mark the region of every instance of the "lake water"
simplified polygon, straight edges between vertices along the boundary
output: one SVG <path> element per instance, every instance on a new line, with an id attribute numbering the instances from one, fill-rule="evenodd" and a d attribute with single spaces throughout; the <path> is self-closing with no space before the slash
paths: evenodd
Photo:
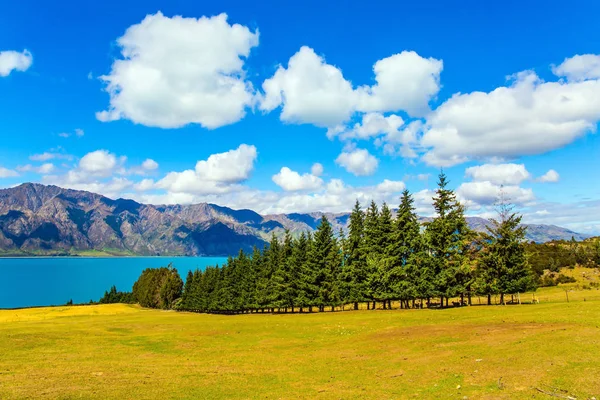
<path id="1" fill-rule="evenodd" d="M 165 266 L 172 262 L 184 281 L 189 270 L 204 269 L 208 266 L 221 265 L 228 259 L 220 257 L 148 257 L 102 258 L 56 257 L 58 258 L 0 258 L 0 308 L 10 308 L 64 304 L 71 299 L 76 303 L 88 302 L 91 300 L 98 301 L 111 286 L 116 285 L 118 291 L 131 291 L 133 285 L 144 269 Z"/>

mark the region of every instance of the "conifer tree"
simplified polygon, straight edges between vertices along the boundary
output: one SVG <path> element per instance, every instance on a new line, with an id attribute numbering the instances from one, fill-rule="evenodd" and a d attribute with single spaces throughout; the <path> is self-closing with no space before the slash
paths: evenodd
<path id="1" fill-rule="evenodd" d="M 308 299 L 305 298 L 303 289 L 303 272 L 306 267 L 306 262 L 308 254 L 308 240 L 306 233 L 302 232 L 294 241 L 292 247 L 292 254 L 289 260 L 289 270 L 290 276 L 289 291 L 289 295 L 292 299 L 292 312 L 294 312 L 294 306 L 303 307 L 308 306 Z"/>
<path id="2" fill-rule="evenodd" d="M 376 291 L 378 282 L 377 277 L 379 261 L 381 257 L 381 242 L 379 224 L 379 211 L 376 204 L 373 200 L 365 213 L 364 226 L 363 252 L 365 259 L 366 284 L 364 288 L 363 297 L 370 300 L 375 300 Z M 375 303 L 372 308 L 375 309 Z"/>
<path id="3" fill-rule="evenodd" d="M 372 276 L 372 288 L 374 292 L 374 297 L 382 301 L 384 309 L 391 308 L 391 302 L 395 297 L 390 285 L 389 274 L 393 266 L 391 252 L 393 249 L 393 239 L 394 227 L 391 210 L 384 201 L 378 220 L 378 225 L 379 241 L 376 245 L 378 255 L 375 267 L 375 272 Z"/>
<path id="4" fill-rule="evenodd" d="M 363 236 L 364 232 L 364 214 L 361 208 L 358 199 L 349 218 L 349 227 L 348 236 L 344 243 L 343 252 L 344 254 L 341 275 L 341 294 L 344 301 L 354 303 L 354 309 L 358 310 L 358 303 L 367 300 L 366 295 L 366 286 L 367 276 L 365 250 L 364 240 Z"/>
<path id="5" fill-rule="evenodd" d="M 338 249 L 335 243 L 332 227 L 324 214 L 314 235 L 314 240 L 308 260 L 308 270 L 310 285 L 309 298 L 313 299 L 311 305 L 318 306 L 319 310 L 323 311 L 325 306 L 331 304 L 334 297 L 335 285 L 332 264 L 338 260 L 337 255 Z"/>
<path id="6" fill-rule="evenodd" d="M 447 189 L 448 180 L 443 172 L 439 174 L 438 188 L 433 199 L 433 205 L 436 215 L 431 222 L 427 224 L 426 229 L 427 238 L 430 255 L 430 263 L 434 277 L 433 288 L 434 294 L 440 297 L 441 307 L 445 297 L 447 306 L 449 297 L 464 293 L 466 284 L 470 280 L 467 253 L 468 247 L 473 236 L 467 225 L 464 215 L 464 207 L 457 201 L 454 191 Z"/>
<path id="7" fill-rule="evenodd" d="M 482 235 L 481 247 L 483 248 L 478 264 L 478 271 L 477 284 L 480 293 L 487 295 L 489 304 L 491 304 L 491 295 L 500 294 L 500 302 L 504 305 L 504 294 L 518 294 L 535 288 L 535 279 L 526 259 L 525 250 L 525 241 L 526 227 L 521 225 L 522 216 L 513 211 L 513 206 L 507 203 L 502 194 L 498 208 L 498 219 L 491 219 L 486 231 Z"/>
<path id="8" fill-rule="evenodd" d="M 292 237 L 288 229 L 286 230 L 284 242 L 279 255 L 279 262 L 276 270 L 273 275 L 273 281 L 274 289 L 272 302 L 275 307 L 282 308 L 293 307 L 295 295 L 291 286 L 291 268 L 292 270 L 291 260 L 293 249 Z"/>
<path id="9" fill-rule="evenodd" d="M 392 266 L 387 278 L 392 292 L 401 302 L 429 296 L 428 287 L 432 278 L 428 276 L 426 266 L 424 262 L 425 256 L 419 222 L 413 205 L 414 201 L 409 191 L 404 189 L 401 199 L 401 203 L 398 210 L 391 242 L 389 246 L 388 251 Z"/>

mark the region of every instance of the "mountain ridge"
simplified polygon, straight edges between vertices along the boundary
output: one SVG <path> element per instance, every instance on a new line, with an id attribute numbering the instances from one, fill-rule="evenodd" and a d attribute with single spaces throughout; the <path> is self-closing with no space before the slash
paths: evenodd
<path id="1" fill-rule="evenodd" d="M 313 231 L 322 215 L 326 215 L 336 230 L 347 228 L 349 213 L 327 213 L 317 212 L 262 215 L 250 209 L 237 210 L 209 203 L 201 203 L 189 205 L 152 205 L 139 203 L 130 199 L 112 199 L 95 193 L 34 183 L 25 183 L 15 187 L 0 190 L 0 255 L 74 255 L 98 252 L 109 255 L 182 256 L 224 256 L 237 254 L 240 248 L 248 252 L 255 246 L 264 247 L 272 233 L 279 237 L 288 229 L 294 234 L 304 231 Z M 579 241 L 589 236 L 552 225 L 527 225 L 528 229 L 528 239 L 538 242 L 575 237 Z M 478 217 L 467 217 L 470 226 L 476 230 L 482 230 L 489 221 Z"/>

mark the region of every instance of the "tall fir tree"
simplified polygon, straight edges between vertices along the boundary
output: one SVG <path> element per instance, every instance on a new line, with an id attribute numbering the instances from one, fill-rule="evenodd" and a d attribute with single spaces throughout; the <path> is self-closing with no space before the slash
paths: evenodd
<path id="1" fill-rule="evenodd" d="M 442 307 L 445 298 L 447 306 L 449 297 L 464 294 L 471 279 L 467 253 L 473 237 L 464 216 L 464 207 L 458 201 L 454 192 L 447 188 L 448 182 L 446 175 L 442 172 L 439 176 L 438 185 L 433 201 L 433 205 L 436 215 L 426 226 L 426 235 L 429 253 L 431 257 L 429 260 L 434 278 L 433 285 L 433 294 L 439 296 Z"/>
<path id="2" fill-rule="evenodd" d="M 408 190 L 404 190 L 398 210 L 391 242 L 388 249 L 392 265 L 388 275 L 389 285 L 395 297 L 404 302 L 411 300 L 426 298 L 430 296 L 432 277 L 428 272 L 420 224 L 414 208 L 414 200 Z"/>
<path id="3" fill-rule="evenodd" d="M 313 300 L 312 305 L 317 306 L 321 312 L 326 305 L 331 305 L 335 295 L 334 292 L 336 290 L 334 281 L 336 278 L 333 274 L 334 269 L 332 263 L 339 261 L 337 253 L 339 252 L 334 237 L 332 227 L 324 214 L 314 235 L 314 240 L 308 260 L 308 270 L 311 278 L 311 296 Z"/>
<path id="4" fill-rule="evenodd" d="M 381 256 L 382 250 L 380 246 L 381 242 L 379 222 L 379 210 L 375 202 L 372 200 L 365 214 L 364 227 L 363 253 L 365 258 L 365 274 L 366 276 L 363 297 L 369 300 L 376 300 L 378 281 L 378 267 Z M 373 309 L 375 309 L 375 304 L 373 301 Z"/>
<path id="5" fill-rule="evenodd" d="M 274 289 L 272 295 L 272 303 L 275 307 L 287 309 L 293 307 L 295 296 L 291 283 L 292 278 L 291 273 L 292 268 L 291 261 L 293 249 L 293 241 L 289 230 L 286 230 L 283 244 L 280 251 L 278 265 L 272 277 Z"/>
<path id="6" fill-rule="evenodd" d="M 367 300 L 366 294 L 367 270 L 364 240 L 364 214 L 361 208 L 359 201 L 357 200 L 349 218 L 348 236 L 345 241 L 343 248 L 344 255 L 340 281 L 341 294 L 344 302 L 353 303 L 356 311 L 359 303 Z"/>
<path id="7" fill-rule="evenodd" d="M 303 232 L 293 241 L 292 252 L 289 262 L 290 268 L 290 286 L 289 284 L 290 295 L 293 296 L 292 311 L 294 306 L 298 306 L 302 311 L 302 307 L 308 306 L 308 299 L 304 290 L 304 272 L 306 269 L 306 264 L 308 255 L 309 243 L 306 233 Z"/>
<path id="8" fill-rule="evenodd" d="M 521 225 L 522 216 L 514 212 L 512 207 L 501 194 L 498 210 L 498 219 L 491 219 L 486 231 L 482 235 L 480 245 L 482 249 L 477 268 L 478 275 L 477 280 L 478 291 L 488 297 L 488 304 L 491 304 L 491 295 L 500 294 L 500 302 L 504 305 L 504 294 L 519 294 L 536 288 L 535 279 L 532 271 L 528 264 L 525 252 L 525 241 L 526 227 Z"/>
<path id="9" fill-rule="evenodd" d="M 379 241 L 376 245 L 377 251 L 377 255 L 372 257 L 372 260 L 377 260 L 374 266 L 375 272 L 372 276 L 372 282 L 371 286 L 374 293 L 374 297 L 382 302 L 384 309 L 391 308 L 391 301 L 395 299 L 390 283 L 389 275 L 393 265 L 392 258 L 394 225 L 391 211 L 388 205 L 384 202 L 381 208 L 378 220 L 378 227 Z"/>

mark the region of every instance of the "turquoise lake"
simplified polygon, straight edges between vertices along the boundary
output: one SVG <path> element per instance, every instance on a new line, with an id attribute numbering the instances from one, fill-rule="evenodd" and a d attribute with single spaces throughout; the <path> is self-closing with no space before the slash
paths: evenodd
<path id="1" fill-rule="evenodd" d="M 0 308 L 12 308 L 36 306 L 61 305 L 72 299 L 74 303 L 83 303 L 91 300 L 98 301 L 111 286 L 115 285 L 119 291 L 131 291 L 133 284 L 144 269 L 165 266 L 172 262 L 184 281 L 189 270 L 204 269 L 208 266 L 221 265 L 228 259 L 220 257 L 148 257 L 104 258 L 58 257 L 54 258 L 0 258 Z"/>

